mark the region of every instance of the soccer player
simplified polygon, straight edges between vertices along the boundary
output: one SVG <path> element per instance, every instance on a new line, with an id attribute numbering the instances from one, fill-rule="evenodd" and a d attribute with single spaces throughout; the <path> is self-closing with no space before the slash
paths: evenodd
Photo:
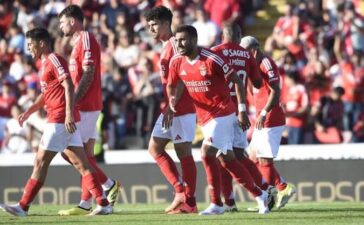
<path id="1" fill-rule="evenodd" d="M 169 75 L 169 64 L 172 57 L 178 53 L 176 43 L 171 30 L 172 14 L 170 10 L 163 6 L 158 6 L 147 12 L 145 16 L 149 26 L 149 30 L 153 38 L 161 41 L 163 45 L 160 61 L 161 78 L 166 105 L 154 126 L 149 144 L 148 151 L 155 160 L 161 171 L 168 181 L 174 187 L 175 197 L 172 203 L 164 211 L 170 214 L 187 213 L 197 213 L 195 196 L 196 184 L 196 166 L 192 154 L 192 143 L 195 134 L 196 118 L 195 108 L 187 91 L 183 91 L 180 101 L 176 106 L 177 112 L 173 118 L 173 113 L 168 106 L 168 101 L 166 89 L 167 82 Z M 182 180 L 174 162 L 165 150 L 165 148 L 169 141 L 173 142 L 176 153 L 181 163 L 182 171 Z"/>
<path id="2" fill-rule="evenodd" d="M 102 106 L 101 78 L 100 67 L 100 47 L 95 38 L 92 34 L 84 30 L 83 23 L 84 16 L 80 7 L 75 5 L 70 5 L 63 10 L 59 15 L 60 23 L 60 29 L 66 37 L 72 37 L 73 49 L 69 61 L 69 68 L 72 80 L 75 86 L 75 105 L 80 111 L 81 120 L 77 127 L 80 133 L 83 142 L 87 157 L 90 163 L 95 170 L 109 201 L 112 206 L 115 202 L 119 193 L 120 183 L 109 178 L 105 174 L 98 166 L 93 152 L 95 143 L 97 136 L 96 122 L 99 116 Z M 82 189 L 81 200 L 78 207 L 59 211 L 59 215 L 81 215 L 86 214 L 91 210 L 92 204 L 92 197 L 89 191 L 82 184 Z"/>
<path id="3" fill-rule="evenodd" d="M 262 85 L 262 78 L 259 72 L 255 59 L 250 52 L 239 45 L 242 36 L 241 34 L 241 30 L 238 24 L 234 23 L 224 23 L 222 30 L 222 44 L 219 45 L 212 48 L 213 51 L 216 51 L 222 55 L 228 60 L 229 64 L 236 72 L 239 77 L 242 81 L 245 92 L 247 91 L 248 85 L 248 78 L 255 88 L 260 88 Z M 235 120 L 234 127 L 234 132 L 233 151 L 238 161 L 243 164 L 250 173 L 255 183 L 263 190 L 268 190 L 268 185 L 264 180 L 257 166 L 249 157 L 245 151 L 245 149 L 248 145 L 247 136 L 247 132 L 240 128 L 238 122 Z M 229 172 L 222 168 L 221 173 L 221 187 L 225 202 L 225 211 L 237 211 L 234 196 L 232 182 L 232 178 Z M 229 85 L 231 97 L 236 107 L 235 109 L 238 113 L 238 102 L 236 94 L 235 87 L 231 81 Z M 270 210 L 274 205 L 272 196 L 270 194 L 269 204 Z M 245 111 L 247 109 L 244 103 L 241 110 Z"/>
<path id="4" fill-rule="evenodd" d="M 225 169 L 234 177 L 235 181 L 248 190 L 256 199 L 259 206 L 259 213 L 264 214 L 270 212 L 267 207 L 268 193 L 256 186 L 251 176 L 245 167 L 236 159 L 232 149 L 234 134 L 234 124 L 237 119 L 235 113 L 235 105 L 230 96 L 230 90 L 227 83 L 232 82 L 235 86 L 239 109 L 238 120 L 239 126 L 245 130 L 251 125 L 243 108 L 244 93 L 242 81 L 238 77 L 236 73 L 230 67 L 220 56 L 207 49 L 197 47 L 197 30 L 192 26 L 184 25 L 179 27 L 176 31 L 175 37 L 177 42 L 178 50 L 181 55 L 177 55 L 172 58 L 170 66 L 170 74 L 168 82 L 168 91 L 170 98 L 170 106 L 173 111 L 179 110 L 174 107 L 178 102 L 181 89 L 181 84 L 184 84 L 193 101 L 196 108 L 197 116 L 197 121 L 201 128 L 204 138 L 201 151 L 202 160 L 206 173 L 210 193 L 211 203 L 209 207 L 200 213 L 200 215 L 212 215 L 223 214 L 225 210 L 220 197 L 221 190 L 220 185 L 220 171 L 218 165 L 217 158 Z"/>
<path id="5" fill-rule="evenodd" d="M 259 169 L 265 180 L 271 185 L 275 186 L 278 190 L 276 206 L 279 209 L 283 207 L 294 194 L 296 190 L 294 186 L 285 182 L 276 169 L 274 165 L 273 159 L 277 156 L 283 130 L 285 129 L 285 116 L 282 108 L 280 105 L 280 76 L 276 65 L 273 60 L 264 54 L 260 49 L 260 45 L 256 38 L 251 36 L 247 36 L 243 38 L 242 37 L 240 45 L 250 51 L 251 51 L 259 67 L 260 72 L 263 78 L 263 87 L 259 89 L 254 89 L 253 91 L 256 109 L 256 113 L 257 117 L 255 129 L 253 133 L 250 145 L 250 153 L 258 159 L 259 165 Z"/>
<path id="6" fill-rule="evenodd" d="M 34 28 L 26 33 L 27 43 L 28 49 L 34 59 L 41 59 L 40 81 L 42 93 L 37 98 L 34 104 L 26 111 L 18 116 L 18 120 L 21 127 L 29 116 L 43 107 L 47 109 L 47 122 L 44 128 L 44 132 L 35 159 L 32 174 L 25 187 L 24 192 L 19 202 L 15 205 L 1 205 L 2 209 L 12 215 L 17 216 L 27 216 L 30 205 L 44 183 L 49 165 L 58 152 L 64 152 L 81 175 L 85 186 L 96 200 L 98 207 L 88 215 L 108 214 L 112 213 L 112 208 L 107 199 L 103 195 L 102 187 L 95 172 L 88 162 L 84 152 L 81 137 L 77 130 L 76 125 L 80 118 L 79 113 L 74 107 L 74 87 L 67 66 L 65 59 L 51 51 L 50 38 L 48 31 L 42 28 Z"/>

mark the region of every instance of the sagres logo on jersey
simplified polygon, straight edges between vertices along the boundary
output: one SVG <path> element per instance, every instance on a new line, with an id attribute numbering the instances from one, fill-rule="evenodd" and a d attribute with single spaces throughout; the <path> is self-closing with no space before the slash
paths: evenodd
<path id="1" fill-rule="evenodd" d="M 205 65 L 201 65 L 203 66 L 200 66 L 199 71 L 200 69 L 200 73 L 203 77 L 204 76 L 207 74 L 207 69 Z"/>
<path id="2" fill-rule="evenodd" d="M 229 54 L 229 50 L 228 49 L 224 49 L 222 52 L 224 56 L 228 56 Z"/>

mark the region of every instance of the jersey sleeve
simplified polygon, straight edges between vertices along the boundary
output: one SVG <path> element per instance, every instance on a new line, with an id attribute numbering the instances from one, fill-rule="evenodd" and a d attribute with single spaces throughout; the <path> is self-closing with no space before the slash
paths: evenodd
<path id="1" fill-rule="evenodd" d="M 260 66 L 260 68 L 263 73 L 263 79 L 267 81 L 269 84 L 278 83 L 279 83 L 280 79 L 279 77 L 279 73 L 277 67 L 276 68 L 268 58 L 264 58 L 261 63 Z"/>
<path id="2" fill-rule="evenodd" d="M 55 75 L 59 82 L 61 82 L 71 75 L 69 75 L 69 73 L 66 61 L 62 58 L 61 57 L 54 54 L 50 54 L 49 56 L 49 60 L 50 60 L 53 66 L 53 70 Z"/>
<path id="3" fill-rule="evenodd" d="M 173 86 L 177 84 L 180 79 L 178 72 L 178 64 L 177 60 L 173 60 L 173 58 L 170 62 L 169 66 L 168 83 L 169 84 L 173 85 Z"/>
<path id="4" fill-rule="evenodd" d="M 228 81 L 230 76 L 234 73 L 234 71 L 232 67 L 226 62 L 225 58 L 222 57 L 218 55 L 214 55 L 214 56 L 210 58 L 212 58 L 212 65 L 213 73 L 219 74 L 223 74 L 226 81 Z"/>
<path id="5" fill-rule="evenodd" d="M 250 74 L 248 74 L 248 77 L 250 81 L 253 81 L 260 80 L 262 77 L 259 71 L 258 65 L 257 65 L 256 61 L 253 56 L 249 53 L 250 57 L 248 61 L 248 65 L 250 70 Z"/>
<path id="6" fill-rule="evenodd" d="M 97 58 L 96 50 L 96 46 L 94 43 L 95 40 L 91 38 L 89 33 L 88 32 L 84 32 L 82 36 L 82 50 L 81 54 L 83 55 L 82 60 L 82 66 L 89 65 L 94 65 L 97 61 L 96 56 Z"/>

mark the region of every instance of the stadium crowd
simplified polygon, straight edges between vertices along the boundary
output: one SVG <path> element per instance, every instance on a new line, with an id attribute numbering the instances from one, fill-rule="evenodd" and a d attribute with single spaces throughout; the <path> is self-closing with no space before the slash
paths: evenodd
<path id="1" fill-rule="evenodd" d="M 149 35 L 147 22 L 144 16 L 145 10 L 157 5 L 165 5 L 173 10 L 172 30 L 182 23 L 194 25 L 198 31 L 198 44 L 209 48 L 220 43 L 220 33 L 223 22 L 236 21 L 244 27 L 244 19 L 248 18 L 261 3 L 257 1 L 227 0 L 225 9 L 221 11 L 221 1 L 213 0 L 166 1 L 130 0 L 30 0 L 0 0 L 0 138 L 2 145 L 1 153 L 19 153 L 37 150 L 46 114 L 41 111 L 33 115 L 24 127 L 19 126 L 16 119 L 20 113 L 27 109 L 40 91 L 38 73 L 40 62 L 33 62 L 26 48 L 25 32 L 37 26 L 47 27 L 53 38 L 53 46 L 55 51 L 67 59 L 72 49 L 67 38 L 61 36 L 57 15 L 69 4 L 80 4 L 86 17 L 86 27 L 96 36 L 102 48 L 101 65 L 104 110 L 98 124 L 100 141 L 97 148 L 123 149 L 125 136 L 134 136 L 143 139 L 146 148 L 153 125 L 165 103 L 162 99 L 162 89 L 158 71 L 159 53 L 162 46 Z M 360 1 L 328 0 L 316 1 L 299 1 L 295 4 L 287 4 L 285 15 L 278 19 L 271 35 L 267 39 L 263 50 L 273 56 L 280 68 L 282 79 L 282 96 L 286 115 L 287 129 L 283 141 L 289 144 L 357 142 L 364 142 L 364 11 Z M 254 121 L 254 106 L 250 103 L 251 121 Z"/>

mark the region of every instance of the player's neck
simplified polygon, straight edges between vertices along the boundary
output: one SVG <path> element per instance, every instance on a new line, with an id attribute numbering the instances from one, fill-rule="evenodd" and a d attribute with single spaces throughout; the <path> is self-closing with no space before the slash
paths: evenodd
<path id="1" fill-rule="evenodd" d="M 168 41 L 173 35 L 172 31 L 170 29 L 165 35 L 161 36 L 160 41 L 163 43 L 169 42 Z"/>
<path id="2" fill-rule="evenodd" d="M 189 61 L 192 61 L 196 59 L 198 55 L 199 50 L 197 49 L 199 48 L 195 48 L 191 53 L 192 54 L 186 55 L 186 56 Z"/>

